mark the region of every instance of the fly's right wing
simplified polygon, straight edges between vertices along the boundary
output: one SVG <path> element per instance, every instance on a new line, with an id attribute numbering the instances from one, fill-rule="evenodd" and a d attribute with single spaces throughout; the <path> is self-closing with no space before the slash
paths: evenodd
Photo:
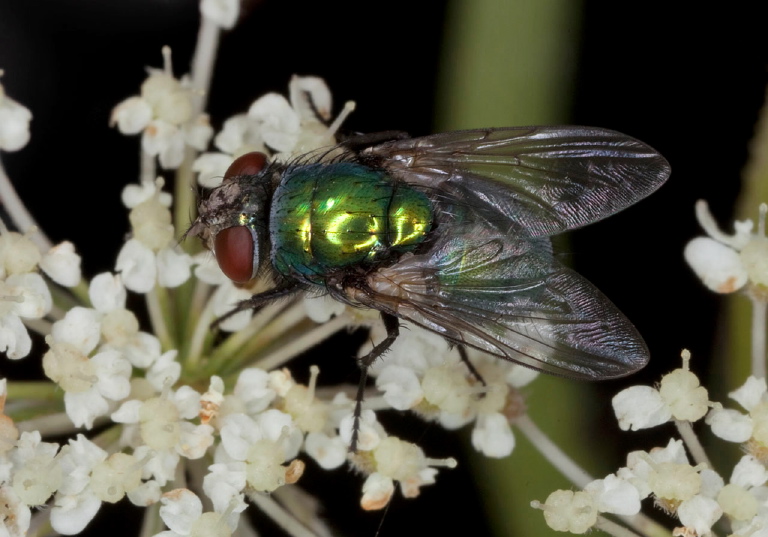
<path id="1" fill-rule="evenodd" d="M 369 277 L 367 289 L 351 289 L 346 292 L 352 300 L 417 324 L 450 340 L 547 373 L 580 379 L 595 380 L 621 377 L 641 369 L 649 360 L 649 351 L 636 329 L 610 301 L 591 284 L 573 271 L 558 264 L 553 258 L 546 240 L 518 239 L 498 235 L 482 226 L 468 227 L 461 233 L 445 233 L 428 253 L 405 256 L 394 265 L 374 271 Z"/>

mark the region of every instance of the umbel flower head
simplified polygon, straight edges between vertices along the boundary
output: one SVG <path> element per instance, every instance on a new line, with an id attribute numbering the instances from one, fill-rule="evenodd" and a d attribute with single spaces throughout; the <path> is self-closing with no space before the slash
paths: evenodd
<path id="1" fill-rule="evenodd" d="M 687 244 L 684 253 L 686 261 L 709 289 L 718 293 L 732 293 L 743 289 L 748 293 L 764 293 L 768 283 L 768 239 L 765 235 L 765 219 L 768 208 L 765 204 L 761 204 L 757 233 L 752 233 L 754 222 L 750 220 L 735 221 L 735 234 L 728 235 L 719 229 L 712 216 L 705 201 L 701 200 L 696 203 L 696 214 L 698 221 L 708 236 L 695 238 Z"/>
<path id="2" fill-rule="evenodd" d="M 271 283 L 257 279 L 239 287 L 226 277 L 208 252 L 188 252 L 196 244 L 178 244 L 175 211 L 188 214 L 188 208 L 165 191 L 166 179 L 154 177 L 156 158 L 163 168 L 174 168 L 190 157 L 185 173 L 194 168 L 202 187 L 216 185 L 239 153 L 257 148 L 283 160 L 334 142 L 335 129 L 354 106 L 349 103 L 333 122 L 331 94 L 324 82 L 317 77 L 293 77 L 288 98 L 272 93 L 257 99 L 247 113 L 229 119 L 216 136 L 196 106 L 197 90 L 191 78 L 176 79 L 172 72 L 168 49 L 163 70 L 150 69 L 139 94 L 116 105 L 110 123 L 125 134 L 142 134 L 142 180 L 122 190 L 131 230 L 115 261 L 114 270 L 83 280 L 75 248 L 70 242 L 51 247 L 31 239 L 38 232 L 17 233 L 0 226 L 0 284 L 3 288 L 0 316 L 0 347 L 9 359 L 22 359 L 31 353 L 30 327 L 45 335 L 41 364 L 47 380 L 31 385 L 0 378 L 0 496 L 7 535 L 24 535 L 31 526 L 47 523 L 61 535 L 81 532 L 105 504 L 128 501 L 138 506 L 160 506 L 147 512 L 169 528 L 157 535 L 229 535 L 252 524 L 241 514 L 251 502 L 290 527 L 300 515 L 282 490 L 301 485 L 306 459 L 329 471 L 347 465 L 362 474 L 360 504 L 366 510 L 385 508 L 398 488 L 407 499 L 418 496 L 422 487 L 435 483 L 439 467 L 454 467 L 454 459 L 431 459 L 420 446 L 386 432 L 375 413 L 384 409 L 412 410 L 451 429 L 474 422 L 473 445 L 495 458 L 509 454 L 515 445 L 510 425 L 524 408 L 517 388 L 534 378 L 528 370 L 475 357 L 479 374 L 492 380 L 483 386 L 441 339 L 413 328 L 387 366 L 374 371 L 382 396 L 369 389 L 359 428 L 358 452 L 350 454 L 355 402 L 346 387 L 318 390 L 321 368 L 311 366 L 308 384 L 299 383 L 283 364 L 335 332 L 360 325 L 377 326 L 378 320 L 326 297 L 299 298 L 237 313 L 210 327 L 240 302 Z M 221 154 L 202 155 L 191 166 L 193 150 L 204 150 L 212 136 Z M 130 293 L 144 297 L 148 316 L 129 307 Z M 411 346 L 430 351 L 427 364 Z M 200 476 L 195 485 L 179 479 L 186 475 Z M 453 402 L 445 386 L 460 396 Z"/>

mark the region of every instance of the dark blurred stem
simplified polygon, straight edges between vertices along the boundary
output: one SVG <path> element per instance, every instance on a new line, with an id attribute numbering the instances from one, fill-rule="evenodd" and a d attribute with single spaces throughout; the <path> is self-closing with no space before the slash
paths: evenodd
<path id="1" fill-rule="evenodd" d="M 766 378 L 766 317 L 768 302 L 761 296 L 752 295 L 750 298 L 752 302 L 752 325 L 751 334 L 752 338 L 751 353 L 751 375 L 757 378 Z"/>

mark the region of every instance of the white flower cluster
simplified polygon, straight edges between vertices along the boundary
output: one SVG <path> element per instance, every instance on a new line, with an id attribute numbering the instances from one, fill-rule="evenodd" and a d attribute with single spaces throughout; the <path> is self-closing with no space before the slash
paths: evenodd
<path id="1" fill-rule="evenodd" d="M 613 400 L 613 407 L 622 429 L 636 430 L 656 426 L 675 419 L 676 423 L 697 421 L 706 416 L 705 422 L 716 436 L 728 441 L 740 443 L 746 453 L 734 467 L 728 481 L 712 468 L 696 439 L 689 436 L 681 429 L 685 441 L 671 439 L 666 447 L 632 452 L 627 456 L 627 465 L 605 478 L 593 481 L 581 491 L 554 491 L 542 505 L 535 501 L 534 506 L 543 509 L 547 524 L 555 530 L 580 534 L 600 525 L 600 513 L 632 517 L 640 512 L 642 499 L 652 496 L 657 506 L 678 519 L 682 527 L 677 529 L 675 535 L 696 536 L 710 535 L 713 525 L 725 515 L 732 528 L 732 536 L 762 536 L 768 526 L 768 435 L 768 391 L 765 380 L 750 377 L 743 386 L 730 394 L 749 414 L 744 414 L 709 401 L 707 391 L 688 368 L 688 356 L 684 352 L 684 366 L 663 377 L 658 388 L 633 386 L 617 394 Z M 695 466 L 690 463 L 685 451 L 686 446 L 700 462 Z"/>
<path id="2" fill-rule="evenodd" d="M 251 295 L 255 289 L 233 285 L 207 252 L 190 256 L 176 244 L 170 195 L 162 191 L 163 179 L 126 186 L 121 199 L 130 212 L 131 234 L 117 256 L 114 273 L 103 273 L 81 284 L 78 258 L 71 244 L 64 243 L 43 254 L 25 235 L 0 230 L 0 283 L 3 287 L 0 321 L 0 345 L 11 359 L 28 355 L 31 344 L 24 321 L 47 318 L 43 370 L 52 383 L 40 383 L 47 406 L 17 396 L 6 405 L 6 392 L 25 393 L 15 383 L 0 379 L 0 501 L 8 536 L 25 535 L 35 507 L 51 506 L 35 515 L 47 518 L 55 531 L 69 535 L 82 531 L 105 502 L 114 503 L 124 498 L 141 507 L 160 503 L 159 515 L 169 529 L 156 535 L 230 535 L 241 524 L 250 524 L 239 516 L 251 500 L 297 482 L 304 471 L 303 453 L 329 471 L 347 463 L 366 476 L 360 503 L 365 510 L 386 507 L 398 485 L 405 497 L 416 497 L 421 487 L 434 482 L 438 467 L 455 465 L 454 459 L 432 460 L 416 445 L 387 434 L 370 408 L 363 410 L 357 453 L 350 454 L 354 403 L 343 390 L 315 393 L 319 369 L 313 366 L 309 386 L 298 384 L 287 369 L 274 368 L 314 344 L 319 338 L 351 324 L 370 323 L 332 300 L 315 299 L 266 307 L 255 316 L 249 309 L 220 322 L 218 340 L 210 331 L 211 322 Z M 508 454 L 515 444 L 508 422 L 523 406 L 514 388 L 533 378 L 529 370 L 477 359 L 478 372 L 490 382 L 484 385 L 449 350 L 440 337 L 424 335 L 399 341 L 386 367 L 378 368 L 379 408 L 410 408 L 453 429 L 474 420 L 473 442 L 482 451 L 496 457 Z M 335 128 L 320 121 L 330 119 L 331 97 L 322 79 L 295 76 L 290 83 L 290 101 L 273 93 L 255 101 L 248 114 L 228 120 L 215 143 L 234 154 L 257 146 L 283 156 L 332 144 Z M 198 147 L 210 136 L 191 115 L 191 88 L 171 77 L 168 60 L 165 71 L 151 71 L 140 95 L 117 105 L 112 119 L 124 133 L 143 132 L 143 154 L 158 156 L 164 166 L 176 166 L 184 144 Z M 127 307 L 128 291 L 146 296 L 152 332 L 141 330 L 139 318 Z M 40 271 L 60 286 L 81 285 L 62 311 L 52 308 L 52 291 Z M 46 442 L 28 421 L 21 427 L 16 412 L 25 409 L 38 418 L 41 431 L 71 435 L 67 443 Z M 177 480 L 187 472 L 201 476 L 199 490 L 193 491 Z M 293 348 L 278 359 L 262 358 L 264 348 Z M 196 292 L 180 307 L 174 305 L 192 286 Z M 96 428 L 103 432 L 93 438 L 76 432 Z M 213 509 L 205 513 L 200 494 L 205 494 Z M 322 324 L 300 322 L 309 317 Z"/>
<path id="3" fill-rule="evenodd" d="M 711 290 L 718 293 L 730 293 L 745 289 L 749 292 L 759 292 L 759 288 L 768 286 L 768 239 L 765 235 L 765 219 L 768 208 L 765 204 L 761 205 L 757 234 L 753 234 L 754 222 L 750 220 L 735 221 L 735 234 L 728 235 L 719 229 L 704 200 L 699 200 L 696 205 L 696 215 L 699 223 L 709 237 L 696 237 L 686 245 L 684 252 L 685 259 L 706 286 Z"/>
<path id="4" fill-rule="evenodd" d="M 733 536 L 764 536 L 768 530 L 768 391 L 764 374 L 749 377 L 744 385 L 729 394 L 747 413 L 711 402 L 707 391 L 688 367 L 690 354 L 683 351 L 683 367 L 664 376 L 657 387 L 635 386 L 625 389 L 613 398 L 613 408 L 622 430 L 639 430 L 674 421 L 683 440 L 671 439 L 667 447 L 629 453 L 627 465 L 608 477 L 591 482 L 581 491 L 557 491 L 551 494 L 544 504 L 533 502 L 533 506 L 543 510 L 547 525 L 559 531 L 583 533 L 594 527 L 609 530 L 601 514 L 639 518 L 642 500 L 652 495 L 657 506 L 676 518 L 682 524 L 672 534 L 688 537 L 710 535 L 714 524 L 723 518 L 728 521 Z M 685 259 L 710 290 L 720 293 L 730 293 L 742 290 L 754 300 L 758 323 L 753 323 L 753 370 L 765 372 L 764 320 L 759 311 L 765 311 L 768 258 L 768 240 L 765 235 L 766 204 L 761 205 L 757 234 L 751 234 L 755 223 L 747 221 L 736 222 L 734 235 L 730 236 L 719 230 L 704 201 L 699 201 L 696 206 L 697 219 L 709 236 L 692 239 L 685 248 Z M 739 443 L 746 453 L 734 467 L 728 481 L 713 468 L 690 424 L 704 418 L 714 435 L 726 441 Z M 686 447 L 698 464 L 692 465 L 686 456 Z M 625 518 L 631 526 L 633 518 Z"/>
<path id="5" fill-rule="evenodd" d="M 175 169 L 182 163 L 186 146 L 202 151 L 206 148 L 213 133 L 207 114 L 194 114 L 194 90 L 191 86 L 188 78 L 176 79 L 172 74 L 169 48 L 163 48 L 165 65 L 163 70 L 148 68 L 149 76 L 142 85 L 140 95 L 131 97 L 121 102 L 113 109 L 110 125 L 115 126 L 124 134 L 135 134 L 142 133 L 142 149 L 148 155 L 157 156 L 164 169 Z"/>
<path id="6" fill-rule="evenodd" d="M 473 446 L 486 456 L 500 458 L 508 456 L 516 444 L 510 425 L 517 418 L 525 413 L 523 398 L 519 391 L 539 374 L 534 370 L 475 351 L 468 351 L 471 364 L 463 363 L 457 351 L 452 352 L 444 338 L 407 323 L 401 323 L 404 328 L 386 355 L 386 359 L 375 362 L 371 368 L 371 375 L 376 377 L 376 387 L 383 392 L 383 398 L 389 407 L 399 410 L 412 410 L 426 419 L 435 420 L 447 429 L 456 429 L 474 422 L 471 438 Z M 382 326 L 372 331 L 373 340 L 377 341 L 384 337 Z M 359 354 L 364 355 L 371 347 L 364 347 Z M 479 378 L 468 367 L 474 367 Z"/>
<path id="7" fill-rule="evenodd" d="M 220 151 L 204 153 L 193 162 L 193 170 L 199 173 L 198 184 L 211 189 L 221 184 L 224 173 L 235 158 L 252 151 L 275 154 L 275 159 L 285 159 L 293 155 L 301 155 L 318 148 L 334 145 L 336 129 L 354 108 L 354 103 L 348 103 L 340 116 L 329 127 L 324 123 L 331 119 L 332 100 L 330 91 L 322 79 L 309 76 L 304 77 L 294 76 L 289 83 L 289 100 L 277 93 L 268 93 L 254 101 L 246 114 L 238 114 L 225 121 L 222 130 L 214 138 L 213 143 Z"/>
<path id="8" fill-rule="evenodd" d="M 74 287 L 80 280 L 80 259 L 71 243 L 64 242 L 44 252 L 26 235 L 8 231 L 0 221 L 0 352 L 5 352 L 10 359 L 25 358 L 31 350 L 32 342 L 24 322 L 43 318 L 51 311 L 52 305 L 51 295 L 45 280 L 38 271 L 42 270 L 54 282 L 67 287 Z"/>

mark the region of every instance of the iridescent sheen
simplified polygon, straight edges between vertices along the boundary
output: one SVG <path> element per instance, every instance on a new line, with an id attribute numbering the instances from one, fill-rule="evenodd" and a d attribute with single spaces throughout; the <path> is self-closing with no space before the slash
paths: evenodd
<path id="1" fill-rule="evenodd" d="M 393 181 L 383 172 L 359 164 L 345 163 L 307 165 L 287 170 L 273 196 L 270 215 L 270 236 L 273 249 L 273 266 L 283 275 L 302 274 L 310 279 L 313 274 L 325 276 L 329 271 L 353 265 L 377 262 L 414 249 L 431 229 L 433 215 L 432 206 L 426 195 L 404 183 Z"/>

